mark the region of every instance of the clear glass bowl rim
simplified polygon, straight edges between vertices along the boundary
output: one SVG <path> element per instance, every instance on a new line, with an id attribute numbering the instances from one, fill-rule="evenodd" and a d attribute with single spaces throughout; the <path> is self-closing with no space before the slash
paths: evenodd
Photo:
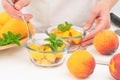
<path id="1" fill-rule="evenodd" d="M 83 33 L 84 31 L 84 29 L 80 32 L 82 32 L 82 33 L 82 34 L 78 36 L 66 37 L 57 36 L 58 38 L 65 39 L 74 39 L 78 38 L 82 38 L 86 35 Z M 53 27 L 49 27 L 47 30 L 46 32 L 49 36 L 50 34 L 48 30 L 48 29 L 52 28 L 55 29 L 57 27 L 55 26 L 51 26 Z M 72 26 L 75 27 L 81 28 L 77 26 Z"/>
<path id="2" fill-rule="evenodd" d="M 51 51 L 46 51 L 36 50 L 29 47 L 29 42 L 32 40 L 29 40 L 26 44 L 25 42 L 25 47 L 30 50 L 35 52 L 42 53 L 47 53 L 45 54 L 50 53 L 55 53 L 53 54 L 57 53 L 56 54 L 60 52 L 63 52 L 69 50 L 70 46 L 70 44 L 64 41 L 63 41 L 66 45 L 64 49 L 63 50 Z"/>

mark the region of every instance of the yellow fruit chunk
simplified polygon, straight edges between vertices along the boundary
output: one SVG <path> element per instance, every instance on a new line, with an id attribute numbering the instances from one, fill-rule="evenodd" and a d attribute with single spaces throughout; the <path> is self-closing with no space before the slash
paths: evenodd
<path id="1" fill-rule="evenodd" d="M 67 31 L 63 32 L 62 38 L 63 37 L 69 37 L 69 31 Z"/>
<path id="2" fill-rule="evenodd" d="M 62 34 L 63 32 L 57 28 L 56 28 L 54 32 L 54 34 L 56 34 L 58 36 L 62 36 Z"/>
<path id="3" fill-rule="evenodd" d="M 44 59 L 41 61 L 41 65 L 42 64 L 48 65 L 52 63 L 48 61 L 49 60 Z"/>
<path id="4" fill-rule="evenodd" d="M 60 53 L 56 53 L 55 56 L 56 54 L 56 58 L 61 58 L 59 59 L 63 58 L 63 53 L 62 52 Z"/>
<path id="5" fill-rule="evenodd" d="M 76 30 L 72 28 L 71 27 L 68 31 L 71 33 L 77 32 L 76 31 Z"/>
<path id="6" fill-rule="evenodd" d="M 77 45 L 78 44 L 81 42 L 81 38 L 76 38 L 78 39 L 73 39 L 73 43 Z"/>
<path id="7" fill-rule="evenodd" d="M 54 63 L 56 58 L 55 54 L 45 54 L 45 59 L 52 63 Z"/>
<path id="8" fill-rule="evenodd" d="M 8 14 L 7 12 L 0 12 L 0 24 L 3 25 L 7 23 L 8 21 L 12 19 Z"/>
<path id="9" fill-rule="evenodd" d="M 72 37 L 73 36 L 79 36 L 83 33 L 82 32 L 78 32 L 74 30 L 70 33 Z"/>
<path id="10" fill-rule="evenodd" d="M 50 48 L 47 46 L 42 45 L 42 46 L 39 47 L 39 50 L 44 51 L 45 51 Z"/>
<path id="11" fill-rule="evenodd" d="M 35 50 L 39 50 L 39 47 L 35 44 L 31 44 L 30 47 L 31 48 Z"/>
<path id="12" fill-rule="evenodd" d="M 48 51 L 52 51 L 52 49 L 48 47 L 45 51 L 48 52 Z"/>
<path id="13" fill-rule="evenodd" d="M 24 24 L 23 20 L 12 19 L 6 23 L 2 28 L 0 31 L 0 36 L 1 38 L 3 33 L 8 33 L 6 32 L 10 31 L 15 34 L 21 34 L 23 36 L 20 38 L 23 38 L 27 36 L 27 29 L 25 23 Z M 30 21 L 28 25 L 30 26 L 30 30 L 33 34 L 32 30 L 33 32 L 33 27 L 31 23 L 30 24 Z"/>
<path id="14" fill-rule="evenodd" d="M 42 60 L 44 58 L 44 54 L 37 52 L 32 52 L 31 50 L 30 55 L 33 59 L 40 60 Z"/>

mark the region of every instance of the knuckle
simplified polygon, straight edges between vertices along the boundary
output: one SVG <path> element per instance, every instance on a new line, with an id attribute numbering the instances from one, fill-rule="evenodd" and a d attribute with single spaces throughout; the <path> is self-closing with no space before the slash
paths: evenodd
<path id="1" fill-rule="evenodd" d="M 97 11 L 92 11 L 92 15 L 94 16 L 97 15 Z"/>
<path id="2" fill-rule="evenodd" d="M 29 1 L 21 0 L 21 2 L 20 2 L 22 6 L 26 6 L 31 2 L 28 0 Z"/>
<path id="3" fill-rule="evenodd" d="M 93 8 L 91 13 L 94 15 L 97 15 L 100 10 L 95 7 L 96 8 Z"/>

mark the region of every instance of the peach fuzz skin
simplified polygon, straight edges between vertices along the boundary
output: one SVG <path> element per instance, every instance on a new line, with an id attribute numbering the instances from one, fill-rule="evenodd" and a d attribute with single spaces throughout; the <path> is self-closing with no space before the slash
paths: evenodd
<path id="1" fill-rule="evenodd" d="M 120 53 L 119 53 L 115 55 L 114 55 L 111 60 L 109 66 L 109 70 L 111 74 L 116 80 L 120 80 Z"/>
<path id="2" fill-rule="evenodd" d="M 108 30 L 104 30 L 102 31 L 97 34 L 96 35 L 94 39 L 94 45 L 98 52 L 99 52 L 104 55 L 109 55 L 114 53 L 118 48 L 119 44 L 119 40 L 116 34 L 117 33 L 112 32 L 114 31 Z"/>

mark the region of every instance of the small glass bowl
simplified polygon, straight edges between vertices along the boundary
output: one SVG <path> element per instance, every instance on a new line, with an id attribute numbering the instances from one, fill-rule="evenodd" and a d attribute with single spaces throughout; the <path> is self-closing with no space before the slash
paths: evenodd
<path id="1" fill-rule="evenodd" d="M 83 28 L 76 26 L 72 26 L 72 29 L 76 30 L 77 32 L 81 32 L 81 34 L 76 36 L 62 37 L 64 36 L 56 36 L 64 40 L 70 44 L 70 48 L 69 51 L 73 51 L 77 50 L 80 46 L 81 41 L 82 43 L 82 38 L 86 35 L 85 30 L 84 32 Z M 55 26 L 51 26 L 53 27 L 49 27 L 47 30 L 47 34 L 49 35 L 49 34 L 54 32 L 55 31 L 57 27 Z M 74 33 L 70 32 L 75 35 L 77 33 Z"/>
<path id="2" fill-rule="evenodd" d="M 54 51 L 45 51 L 39 50 L 39 47 L 47 42 L 44 41 L 44 37 L 45 38 L 48 36 L 44 33 L 38 33 L 40 34 L 36 34 L 36 35 L 32 37 L 32 39 L 28 41 L 25 45 L 28 50 L 29 54 L 30 54 L 30 58 L 33 63 L 39 66 L 48 67 L 57 66 L 63 63 L 65 58 L 70 46 L 69 45 L 68 43 L 64 42 L 65 46 L 62 50 Z M 34 47 L 34 49 L 29 46 L 34 45 L 31 47 Z"/>

